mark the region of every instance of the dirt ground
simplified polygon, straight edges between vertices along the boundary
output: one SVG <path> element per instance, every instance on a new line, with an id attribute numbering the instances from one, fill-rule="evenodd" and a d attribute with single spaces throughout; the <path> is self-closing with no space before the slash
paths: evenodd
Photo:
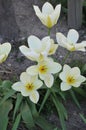
<path id="1" fill-rule="evenodd" d="M 7 13 L 7 18 L 8 20 L 4 22 L 2 27 L 1 25 L 1 31 L 0 40 L 1 42 L 6 41 L 10 41 L 12 44 L 12 50 L 6 62 L 4 63 L 0 66 L 0 69 L 4 71 L 4 70 L 8 71 L 8 73 L 6 72 L 2 73 L 1 76 L 2 79 L 9 79 L 9 78 L 14 81 L 18 80 L 21 73 L 22 72 L 26 70 L 26 68 L 34 63 L 29 60 L 26 59 L 20 52 L 18 48 L 20 45 L 25 44 L 26 46 L 27 42 L 27 37 L 31 35 L 35 35 L 39 37 L 40 39 L 47 35 L 47 31 L 46 27 L 44 27 L 39 20 L 35 15 L 35 13 L 33 9 L 33 5 L 37 5 L 41 7 L 44 2 L 45 1 L 35 0 L 10 0 L 11 4 L 9 5 L 8 3 L 8 7 L 10 7 Z M 80 112 L 81 112 L 85 114 L 86 116 L 86 100 L 82 101 L 81 102 L 82 109 L 83 110 L 79 111 L 77 107 L 70 101 L 69 101 L 65 103 L 65 107 L 67 108 L 69 117 L 67 121 L 66 122 L 67 126 L 67 130 L 86 130 L 86 126 L 81 119 L 79 115 Z M 59 31 L 65 34 L 66 35 L 68 31 L 67 21 L 65 17 L 62 14 L 57 25 L 55 25 L 51 31 L 51 37 L 55 40 L 56 40 L 55 36 L 56 32 L 60 32 Z M 69 64 L 72 62 L 80 63 L 81 64 L 86 63 L 86 52 L 82 53 L 83 52 L 75 52 L 71 54 L 66 62 Z M 67 52 L 65 49 L 59 47 L 54 57 L 56 58 L 58 62 L 62 63 L 63 60 Z M 60 126 L 59 121 L 59 120 L 56 114 L 52 113 L 48 118 L 51 122 L 57 124 L 55 125 Z M 80 41 L 82 40 L 86 40 L 86 28 L 84 27 L 82 27 L 79 31 L 80 37 Z M 28 130 L 22 125 L 21 124 L 18 130 Z M 11 9 L 13 11 L 10 13 Z M 6 27 L 4 26 L 5 24 L 6 26 Z M 4 30 L 5 27 L 5 32 Z M 8 26 L 9 24 L 9 28 Z"/>

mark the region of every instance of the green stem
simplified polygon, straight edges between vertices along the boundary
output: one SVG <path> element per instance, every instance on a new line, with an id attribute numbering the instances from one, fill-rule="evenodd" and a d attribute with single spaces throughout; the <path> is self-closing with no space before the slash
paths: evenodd
<path id="1" fill-rule="evenodd" d="M 50 33 L 51 29 L 49 27 L 48 29 L 48 36 L 50 36 Z"/>
<path id="2" fill-rule="evenodd" d="M 69 50 L 65 57 L 62 64 L 64 65 L 67 59 L 70 54 L 70 52 Z"/>

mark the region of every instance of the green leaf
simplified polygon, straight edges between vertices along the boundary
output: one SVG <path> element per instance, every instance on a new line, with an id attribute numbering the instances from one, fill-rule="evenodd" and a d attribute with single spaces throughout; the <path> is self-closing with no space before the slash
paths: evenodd
<path id="1" fill-rule="evenodd" d="M 13 115 L 13 120 L 14 120 L 16 113 L 19 108 L 23 98 L 23 96 L 19 93 L 18 92 L 16 102 Z"/>
<path id="2" fill-rule="evenodd" d="M 9 80 L 4 80 L 2 83 L 1 87 L 6 88 L 11 88 L 12 84 L 13 83 Z"/>
<path id="3" fill-rule="evenodd" d="M 81 107 L 75 95 L 75 94 L 71 88 L 70 93 L 71 95 L 73 100 L 79 109 L 81 109 Z"/>
<path id="4" fill-rule="evenodd" d="M 13 126 L 12 130 L 17 130 L 18 127 L 21 119 L 21 115 L 20 112 L 17 116 Z"/>
<path id="5" fill-rule="evenodd" d="M 0 107 L 0 130 L 7 130 L 8 118 L 9 120 L 8 115 L 9 112 L 12 108 L 12 101 L 10 100 L 8 100 L 4 102 Z"/>
<path id="6" fill-rule="evenodd" d="M 82 89 L 84 88 L 73 88 L 73 90 L 79 94 L 84 97 L 86 97 L 86 92 Z"/>
<path id="7" fill-rule="evenodd" d="M 48 89 L 44 97 L 40 107 L 39 112 L 40 113 L 44 106 L 44 105 L 48 98 L 50 94 L 50 90 Z"/>
<path id="8" fill-rule="evenodd" d="M 41 116 L 40 115 L 37 119 L 36 117 L 35 123 L 39 126 L 44 130 L 53 130 L 54 126 L 49 123 Z"/>
<path id="9" fill-rule="evenodd" d="M 22 118 L 24 122 L 28 129 L 29 128 L 31 130 L 33 126 L 34 127 L 35 126 L 33 116 L 32 118 L 32 114 L 29 106 L 27 103 L 28 102 L 23 102 L 21 106 L 21 112 Z"/>
<path id="10" fill-rule="evenodd" d="M 60 103 L 56 97 L 55 98 L 53 94 L 52 96 L 52 99 L 56 107 L 57 111 L 59 115 L 60 120 L 62 128 L 62 130 L 66 130 L 66 127 L 64 117 L 64 112 L 63 112 L 61 107 L 62 107 L 60 104 Z"/>
<path id="11" fill-rule="evenodd" d="M 37 118 L 39 114 L 38 113 L 36 107 L 36 105 L 32 102 L 28 99 L 30 98 L 27 98 L 27 101 L 30 108 L 32 114 L 34 118 Z"/>
<path id="12" fill-rule="evenodd" d="M 14 90 L 10 90 L 10 91 L 6 93 L 6 94 L 0 101 L 0 105 L 1 105 L 9 98 L 13 95 L 14 95 L 15 91 Z"/>
<path id="13" fill-rule="evenodd" d="M 86 125 L 86 119 L 83 115 L 83 114 L 80 113 L 80 116 Z"/>
<path id="14" fill-rule="evenodd" d="M 82 68 L 81 70 L 83 74 L 86 70 L 86 63 Z"/>

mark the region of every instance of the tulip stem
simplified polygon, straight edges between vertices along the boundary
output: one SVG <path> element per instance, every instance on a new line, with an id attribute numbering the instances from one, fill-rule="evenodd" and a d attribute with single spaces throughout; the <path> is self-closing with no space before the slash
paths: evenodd
<path id="1" fill-rule="evenodd" d="M 64 65 L 64 63 L 65 63 L 67 59 L 70 54 L 70 52 L 69 50 L 65 57 L 62 64 Z"/>
<path id="2" fill-rule="evenodd" d="M 50 37 L 50 33 L 51 29 L 49 27 L 48 29 L 48 34 Z"/>

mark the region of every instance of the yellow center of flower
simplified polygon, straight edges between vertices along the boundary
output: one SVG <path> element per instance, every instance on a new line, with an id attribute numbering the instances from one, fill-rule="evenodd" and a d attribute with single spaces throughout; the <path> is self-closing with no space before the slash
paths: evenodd
<path id="1" fill-rule="evenodd" d="M 41 74 L 46 73 L 47 69 L 47 67 L 43 65 L 40 65 L 39 68 L 40 73 L 43 73 Z"/>
<path id="2" fill-rule="evenodd" d="M 32 91 L 34 87 L 33 84 L 29 84 L 29 83 L 25 86 L 27 90 L 28 91 Z"/>
<path id="3" fill-rule="evenodd" d="M 67 76 L 67 83 L 71 85 L 72 84 L 76 81 L 75 80 L 73 76 L 69 76 L 68 78 Z"/>
<path id="4" fill-rule="evenodd" d="M 50 16 L 47 16 L 47 27 L 50 28 L 52 27 L 52 22 Z"/>
<path id="5" fill-rule="evenodd" d="M 76 50 L 74 46 L 72 46 L 70 50 L 71 51 L 75 51 Z"/>

